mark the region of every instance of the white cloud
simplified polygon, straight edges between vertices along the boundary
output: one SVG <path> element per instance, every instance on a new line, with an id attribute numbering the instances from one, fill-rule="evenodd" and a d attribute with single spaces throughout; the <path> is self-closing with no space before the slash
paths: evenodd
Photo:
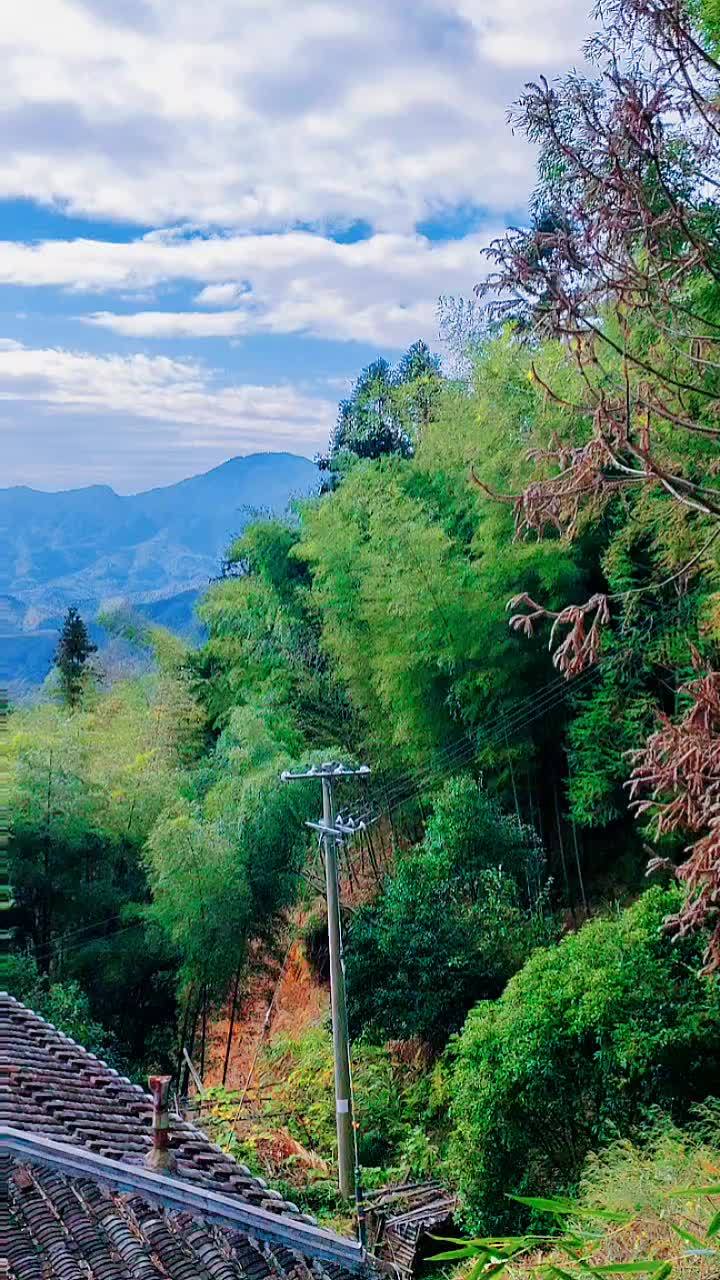
<path id="1" fill-rule="evenodd" d="M 564 71 L 580 60 L 581 46 L 591 27 L 589 15 L 592 8 L 581 1 L 570 7 L 565 0 L 543 0 L 540 14 L 537 0 L 501 0 L 494 10 L 482 0 L 457 0 L 458 12 L 474 25 L 478 33 L 478 44 L 481 55 L 500 68 L 520 71 L 535 68 L 561 67 Z"/>
<path id="2" fill-rule="evenodd" d="M 31 0 L 30 7 L 5 3 L 0 28 L 0 124 L 3 139 L 0 196 L 41 202 L 67 213 L 156 229 L 128 244 L 87 239 L 0 244 L 0 284 L 43 288 L 43 335 L 55 324 L 60 346 L 0 339 L 0 440 L 4 476 L 61 483 L 121 476 L 125 486 L 171 477 L 250 448 L 285 448 L 310 453 L 325 442 L 335 411 L 331 382 L 314 381 L 328 400 L 297 386 L 233 385 L 233 379 L 196 363 L 152 355 L 98 355 L 61 349 L 68 302 L 57 308 L 50 289 L 72 292 L 96 343 L 122 342 L 291 334 L 401 348 L 421 336 L 434 342 L 438 294 L 467 294 L 484 271 L 480 251 L 510 213 L 524 207 L 534 174 L 533 150 L 507 128 L 506 109 L 529 78 L 563 71 L 577 58 L 592 0 L 543 0 L 540 22 L 537 0 L 214 0 Z M 485 230 L 459 241 L 435 245 L 415 232 L 418 222 L 465 205 L 485 211 Z M 337 244 L 332 235 L 359 222 L 370 224 L 370 238 L 355 244 Z M 11 304 L 21 338 L 33 332 L 25 297 Z M 316 349 L 310 376 L 326 373 Z"/>
<path id="3" fill-rule="evenodd" d="M 221 307 L 237 304 L 243 297 L 251 293 L 250 285 L 227 282 L 214 285 L 208 285 L 200 291 L 195 300 L 198 305 L 212 307 Z"/>
<path id="4" fill-rule="evenodd" d="M 391 304 L 378 304 L 365 307 L 360 311 L 353 308 L 351 297 L 325 294 L 294 303 L 281 304 L 258 319 L 243 311 L 226 311 L 209 314 L 193 312 L 140 312 L 129 316 L 100 311 L 89 318 L 89 322 L 124 336 L 150 338 L 181 338 L 240 337 L 250 333 L 306 333 L 326 339 L 350 340 L 400 349 L 420 337 L 434 339 L 437 326 L 435 306 L 429 302 L 403 307 Z"/>
<path id="5" fill-rule="evenodd" d="M 195 303 L 217 311 L 142 310 L 132 313 L 103 309 L 86 318 L 89 322 L 124 336 L 137 338 L 238 337 L 249 333 L 308 334 L 331 340 L 353 340 L 399 348 L 421 336 L 430 341 L 436 339 L 436 300 L 441 293 L 468 294 L 485 269 L 481 252 L 494 233 L 490 228 L 484 235 L 475 234 L 458 241 L 434 243 L 419 235 L 380 234 L 349 245 L 305 232 L 184 238 L 155 234 L 127 244 L 82 240 L 27 245 L 10 242 L 0 243 L 0 284 L 53 285 L 68 289 L 122 293 L 184 282 L 205 284 Z"/>
<path id="6" fill-rule="evenodd" d="M 59 202 L 74 212 L 156 225 L 177 220 L 254 229 L 364 217 L 379 229 L 408 230 L 439 202 L 475 201 L 497 211 L 523 204 L 532 178 L 532 154 L 505 126 L 505 109 L 528 77 L 559 72 L 574 60 L 589 25 L 584 12 L 591 0 L 544 0 L 541 23 L 536 0 L 303 0 L 215 0 L 207 6 L 184 0 L 33 0 L 31 21 L 24 6 L 4 5 L 0 36 L 3 71 L 0 96 L 3 149 L 0 195 Z"/>
<path id="7" fill-rule="evenodd" d="M 202 446 L 224 444 L 230 452 L 241 453 L 252 449 L 291 448 L 298 452 L 309 451 L 325 443 L 335 411 L 335 403 L 303 392 L 290 385 L 221 385 L 214 373 L 198 363 L 159 356 L 101 356 L 53 348 L 37 349 L 0 342 L 0 401 L 40 405 L 64 414 L 102 414 L 108 433 L 116 429 L 108 415 L 151 423 L 170 423 L 177 429 L 172 443 Z"/>

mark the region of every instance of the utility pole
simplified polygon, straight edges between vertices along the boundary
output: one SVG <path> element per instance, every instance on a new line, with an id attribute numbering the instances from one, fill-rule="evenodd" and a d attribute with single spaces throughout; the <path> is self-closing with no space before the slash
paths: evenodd
<path id="1" fill-rule="evenodd" d="M 352 1196 L 354 1188 L 354 1150 L 349 1045 L 339 897 L 337 847 L 335 835 L 328 831 L 323 835 L 328 925 L 331 1000 L 338 1149 L 339 1182 L 341 1194 L 348 1199 Z M 324 775 L 322 781 L 323 803 L 323 824 L 330 829 L 334 826 L 334 808 L 333 785 L 331 778 Z"/>
<path id="2" fill-rule="evenodd" d="M 306 824 L 321 833 L 324 855 L 328 926 L 331 1002 L 339 1179 L 340 1193 L 347 1199 L 351 1199 L 356 1189 L 356 1164 L 347 1009 L 342 944 L 337 849 L 337 840 L 365 829 L 367 824 L 349 819 L 335 822 L 333 783 L 340 779 L 351 777 L 367 777 L 371 772 L 367 765 L 357 769 L 333 762 L 296 772 L 284 772 L 281 779 L 286 782 L 320 778 L 322 785 L 323 809 L 322 822 Z"/>

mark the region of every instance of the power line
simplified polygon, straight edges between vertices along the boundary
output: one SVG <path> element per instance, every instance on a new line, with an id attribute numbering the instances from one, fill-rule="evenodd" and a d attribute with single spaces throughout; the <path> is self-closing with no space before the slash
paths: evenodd
<path id="1" fill-rule="evenodd" d="M 434 762 L 410 777 L 385 790 L 384 799 L 377 811 L 377 816 L 388 816 L 418 797 L 454 771 L 464 767 L 477 757 L 483 748 L 493 744 L 497 733 L 498 745 L 503 745 L 505 734 L 514 736 L 561 705 L 573 693 L 588 686 L 601 664 L 597 664 L 570 682 L 561 676 L 551 681 L 539 691 L 517 702 L 510 713 L 502 711 L 472 739 L 466 738 L 443 749 Z M 146 926 L 148 921 L 141 919 L 96 939 L 83 936 L 122 917 L 116 915 L 77 928 L 47 943 L 33 948 L 34 956 L 47 955 L 59 951 L 65 956 L 76 953 L 92 943 L 110 941 L 134 929 Z M 302 879 L 306 873 L 304 869 L 289 873 L 294 878 Z"/>
<path id="2" fill-rule="evenodd" d="M 120 929 L 116 930 L 97 939 L 88 939 L 78 940 L 63 950 L 63 956 L 81 950 L 95 941 L 99 942 L 110 941 L 134 929 L 146 926 L 148 922 L 142 919 L 134 921 Z M 47 944 L 32 948 L 34 956 L 49 952 L 62 946 L 62 939 L 58 938 Z M 87 926 L 90 928 L 95 926 Z"/>
<path id="3" fill-rule="evenodd" d="M 525 719 L 524 711 L 540 707 L 549 699 L 554 702 L 556 693 L 560 695 L 557 701 L 561 701 L 573 691 L 587 682 L 597 668 L 590 668 L 571 682 L 561 676 L 550 682 L 537 693 L 533 693 L 515 704 L 514 709 L 510 714 L 502 710 L 490 726 L 479 732 L 474 743 L 467 738 L 439 752 L 437 759 L 468 751 L 475 752 L 481 736 L 487 738 L 490 732 L 499 725 L 507 725 L 508 732 L 517 731 L 538 717 L 534 715 Z M 422 778 L 424 774 L 432 775 L 436 770 L 437 764 L 429 764 L 414 777 Z M 396 789 L 402 789 L 402 783 Z"/>
<path id="4" fill-rule="evenodd" d="M 539 695 L 532 695 L 517 705 L 511 715 L 501 712 L 491 723 L 478 733 L 474 741 L 459 742 L 438 755 L 439 764 L 430 765 L 408 780 L 410 790 L 401 782 L 386 794 L 384 807 L 381 811 L 390 812 L 420 795 L 437 779 L 456 769 L 463 767 L 479 754 L 482 749 L 493 744 L 497 733 L 498 745 L 502 745 L 499 734 L 516 736 L 520 731 L 557 708 L 572 693 L 587 686 L 595 675 L 598 664 L 569 683 L 563 677 L 547 685 Z"/>
<path id="5" fill-rule="evenodd" d="M 120 913 L 118 913 L 99 921 L 94 921 L 88 924 L 69 931 L 64 931 L 56 936 L 50 943 L 33 948 L 37 952 L 43 952 L 51 949 L 56 946 L 62 945 L 65 940 L 105 926 L 121 918 Z"/>

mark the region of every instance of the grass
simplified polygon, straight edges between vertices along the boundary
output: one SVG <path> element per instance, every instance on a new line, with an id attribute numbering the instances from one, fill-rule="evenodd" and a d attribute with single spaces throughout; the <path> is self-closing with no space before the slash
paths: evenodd
<path id="1" fill-rule="evenodd" d="M 587 1210 L 599 1210 L 622 1216 L 626 1221 L 602 1227 L 600 1243 L 592 1255 L 592 1267 L 631 1263 L 643 1259 L 672 1263 L 672 1280 L 717 1280 L 720 1275 L 720 1242 L 717 1237 L 708 1242 L 711 1251 L 704 1253 L 690 1238 L 703 1242 L 720 1205 L 720 1195 L 684 1194 L 689 1189 L 720 1185 L 720 1103 L 712 1102 L 697 1110 L 693 1123 L 683 1131 L 659 1114 L 635 1140 L 620 1140 L 588 1160 L 581 1187 L 578 1205 Z M 508 1267 L 508 1280 L 523 1280 L 547 1274 L 548 1263 L 567 1268 L 567 1259 L 550 1253 L 542 1256 L 536 1254 Z M 588 1221 L 578 1219 L 584 1228 Z"/>

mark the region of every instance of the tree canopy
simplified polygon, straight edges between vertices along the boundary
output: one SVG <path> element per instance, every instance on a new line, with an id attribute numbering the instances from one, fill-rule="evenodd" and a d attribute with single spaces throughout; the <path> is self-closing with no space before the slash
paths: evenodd
<path id="1" fill-rule="evenodd" d="M 320 470 L 329 474 L 325 486 L 332 489 L 354 458 L 375 460 L 390 453 L 405 458 L 411 457 L 425 429 L 433 417 L 442 382 L 439 357 L 433 355 L 425 342 L 420 340 L 412 345 L 394 368 L 383 358 L 379 358 L 362 371 L 348 397 L 340 402 L 337 422 L 331 437 L 328 454 L 319 457 Z"/>

